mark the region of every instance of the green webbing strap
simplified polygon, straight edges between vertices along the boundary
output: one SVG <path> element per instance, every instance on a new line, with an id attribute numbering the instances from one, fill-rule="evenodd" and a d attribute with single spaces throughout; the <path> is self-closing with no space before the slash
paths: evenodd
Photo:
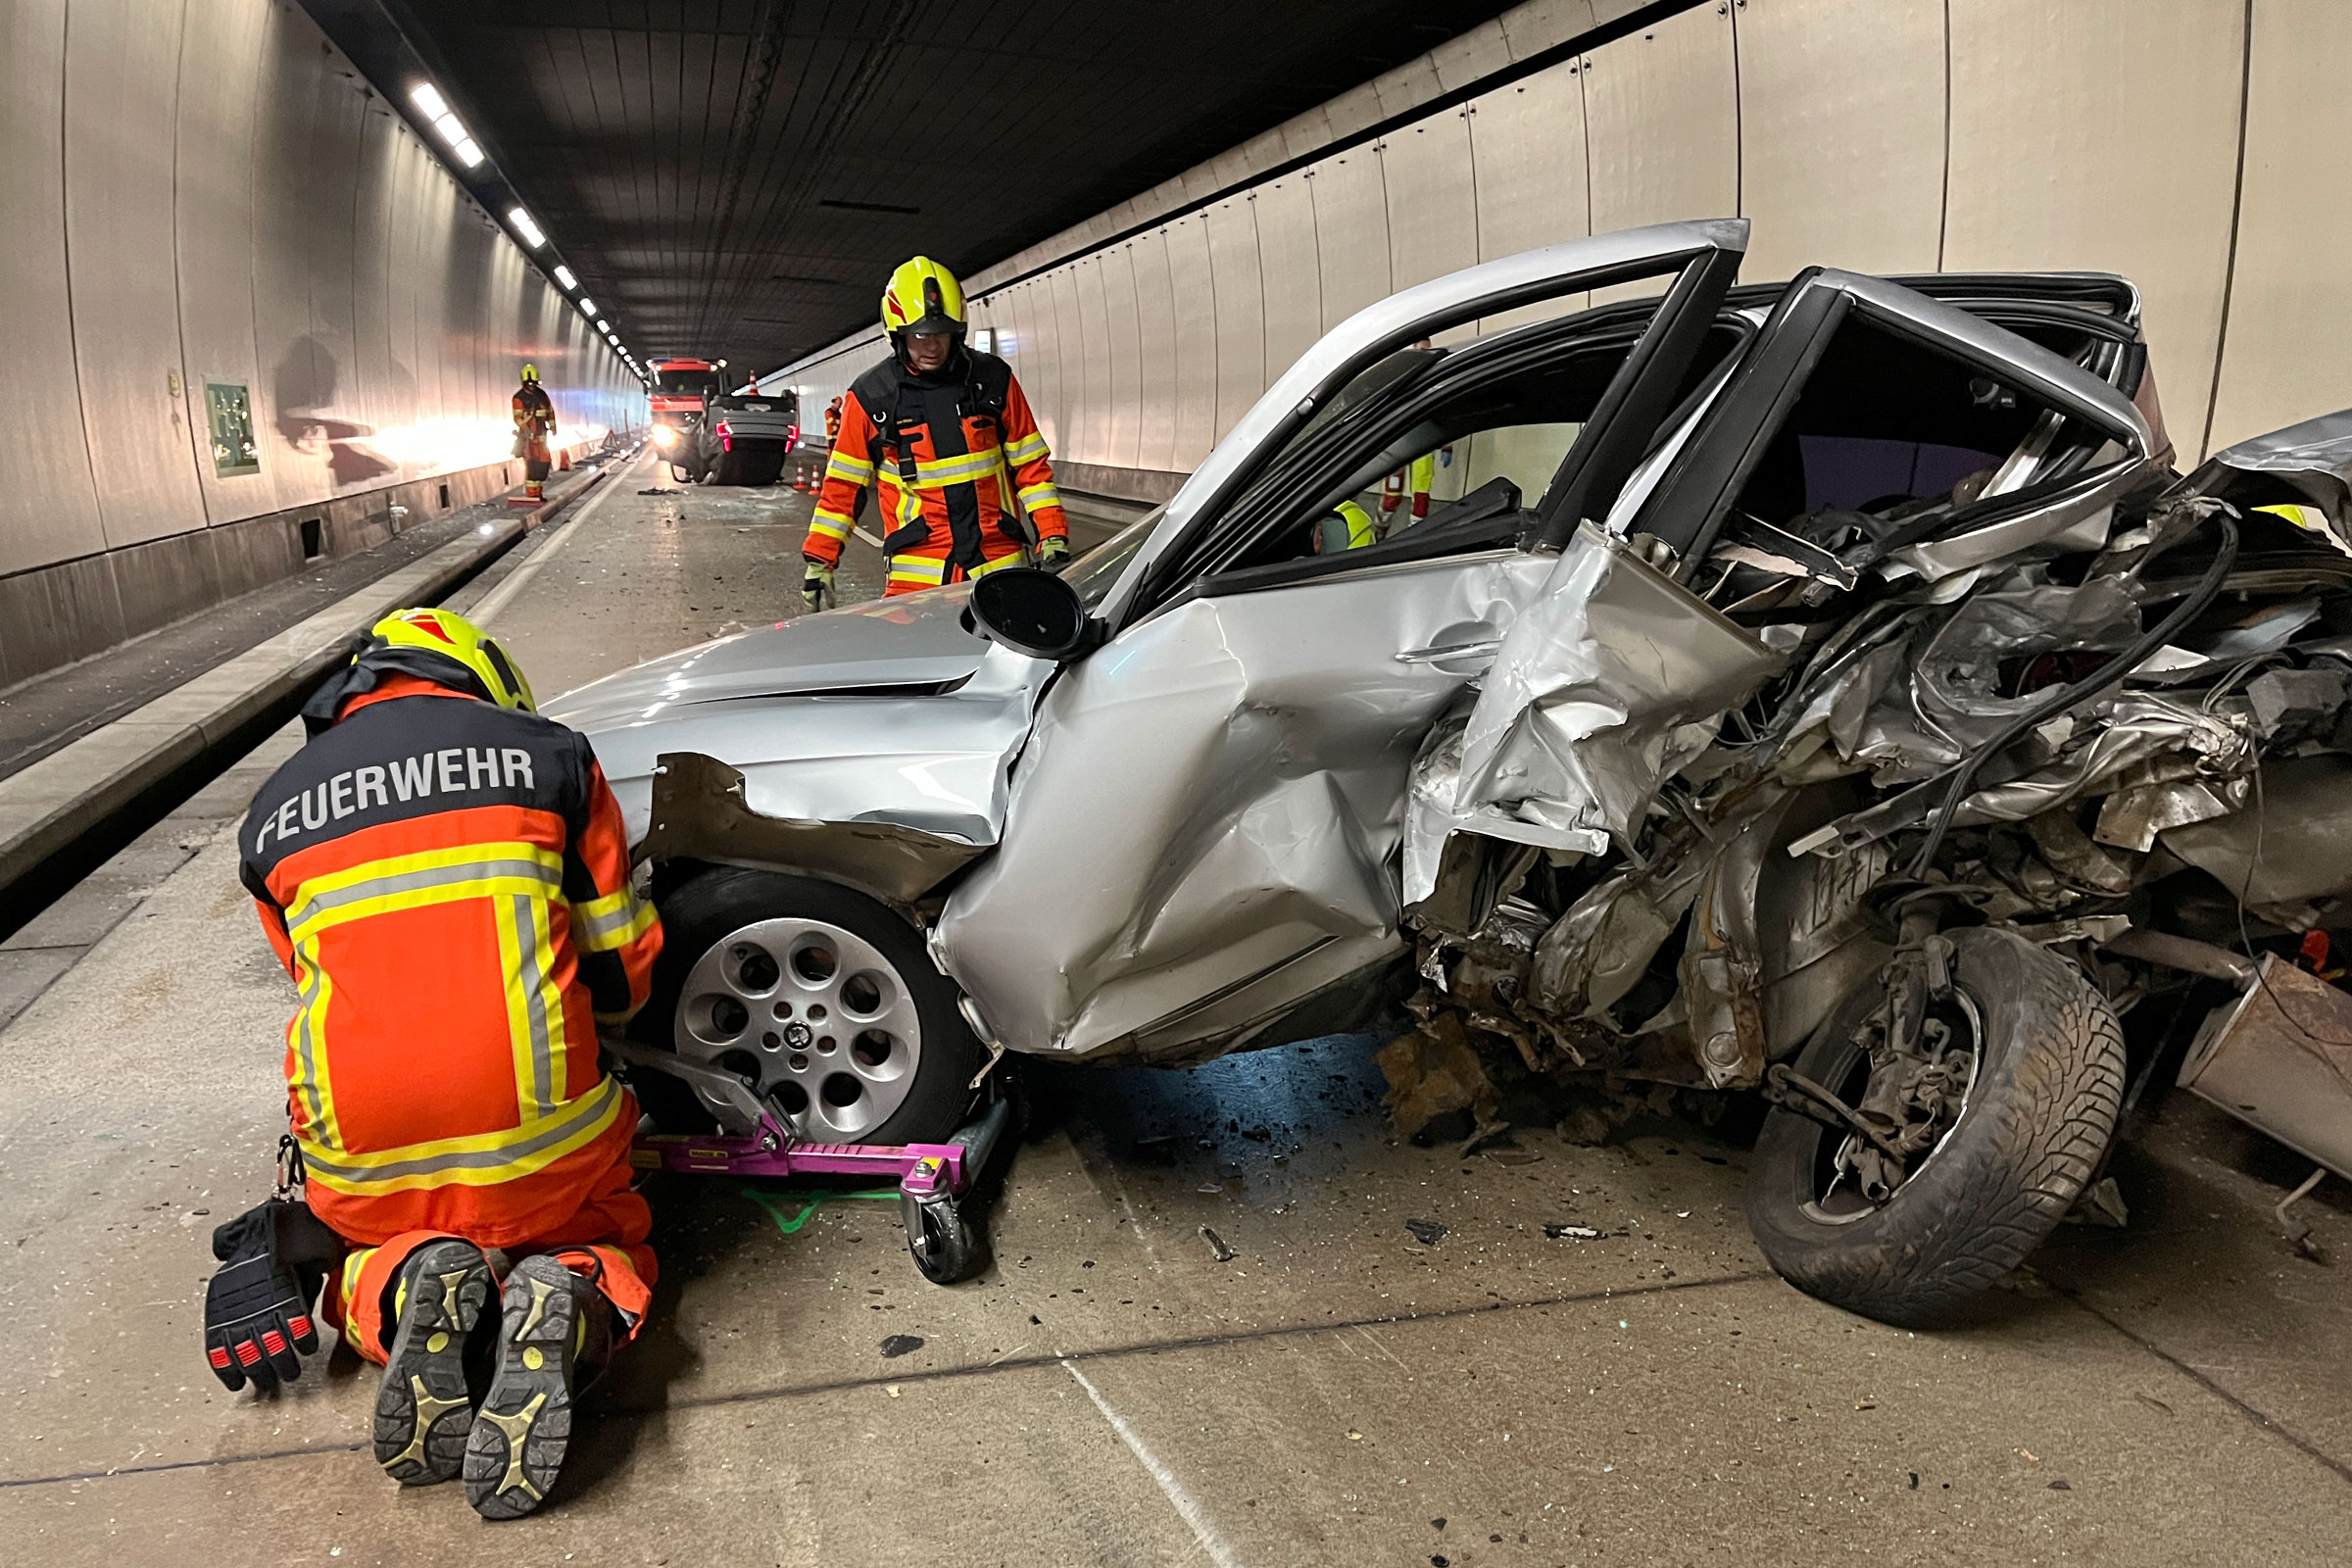
<path id="1" fill-rule="evenodd" d="M 819 1189 L 780 1193 L 772 1193 L 745 1186 L 744 1194 L 765 1211 L 784 1235 L 796 1235 L 819 1205 L 830 1199 L 896 1201 L 900 1196 L 898 1188 L 876 1190 L 840 1192 Z M 804 1198 L 808 1200 L 788 1219 L 785 1210 Z"/>

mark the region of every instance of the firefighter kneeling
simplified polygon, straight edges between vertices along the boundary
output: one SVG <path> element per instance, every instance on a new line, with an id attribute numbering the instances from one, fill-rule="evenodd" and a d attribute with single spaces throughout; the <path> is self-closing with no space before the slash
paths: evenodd
<path id="1" fill-rule="evenodd" d="M 301 1201 L 282 1197 L 220 1228 L 206 1314 L 208 1361 L 230 1389 L 299 1376 L 299 1353 L 317 1349 L 312 1299 L 361 1355 L 384 1366 L 372 1415 L 375 1459 L 403 1486 L 465 1478 L 469 1502 L 488 1519 L 519 1517 L 543 1502 L 564 1457 L 577 1393 L 643 1320 L 655 1276 L 647 1203 L 630 1186 L 636 1102 L 600 1065 L 596 1022 L 617 1023 L 643 1004 L 662 936 L 653 908 L 634 895 L 621 813 L 584 737 L 534 712 L 528 686 L 499 645 L 451 612 L 415 609 L 378 622 L 367 647 L 304 710 L 312 739 L 260 792 L 241 835 L 242 877 L 300 997 L 285 1055 L 292 1136 L 307 1181 Z"/>

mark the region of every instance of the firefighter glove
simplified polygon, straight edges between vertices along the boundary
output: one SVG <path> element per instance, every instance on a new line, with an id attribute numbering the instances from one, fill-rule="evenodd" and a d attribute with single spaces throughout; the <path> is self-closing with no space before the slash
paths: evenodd
<path id="1" fill-rule="evenodd" d="M 1041 541 L 1038 554 L 1038 564 L 1043 568 L 1057 574 L 1070 564 L 1070 556 L 1066 539 L 1061 537 L 1048 537 Z"/>
<path id="2" fill-rule="evenodd" d="M 807 607 L 812 612 L 822 611 L 837 603 L 834 568 L 814 561 L 808 561 L 804 588 L 804 595 Z"/>
<path id="3" fill-rule="evenodd" d="M 204 1315 L 207 1362 L 229 1391 L 240 1390 L 249 1378 L 263 1391 L 300 1378 L 300 1355 L 317 1352 L 318 1340 L 311 1311 L 328 1273 L 339 1264 L 346 1245 L 302 1202 L 276 1198 L 214 1230 L 213 1251 L 221 1264 L 209 1285 Z"/>

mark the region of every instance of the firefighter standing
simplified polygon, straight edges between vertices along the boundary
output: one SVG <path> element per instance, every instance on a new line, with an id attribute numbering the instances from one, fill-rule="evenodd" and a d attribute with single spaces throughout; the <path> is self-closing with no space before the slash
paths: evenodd
<path id="1" fill-rule="evenodd" d="M 241 834 L 241 871 L 271 944 L 301 992 L 285 1062 L 292 1132 L 308 1180 L 301 1203 L 275 1200 L 216 1233 L 220 1270 L 207 1300 L 207 1358 L 230 1389 L 298 1376 L 298 1352 L 317 1348 L 310 1299 L 324 1281 L 323 1314 L 363 1356 L 384 1366 L 372 1423 L 376 1461 L 405 1486 L 465 1477 L 468 1500 L 485 1518 L 515 1518 L 541 1503 L 563 1461 L 583 1367 L 600 1367 L 643 1319 L 655 1275 L 647 1202 L 629 1187 L 636 1102 L 600 1065 L 596 1021 L 619 1022 L 644 1002 L 662 934 L 652 907 L 635 897 L 621 813 L 584 737 L 534 712 L 528 686 L 497 643 L 449 612 L 414 609 L 379 621 L 362 653 L 305 708 L 311 741 L 262 788 Z M 467 1338 L 489 1364 L 487 1392 L 468 1386 Z"/>
<path id="2" fill-rule="evenodd" d="M 549 439 L 559 426 L 553 403 L 540 384 L 535 365 L 523 365 L 520 385 L 511 400 L 515 435 L 513 455 L 524 461 L 526 469 L 525 501 L 538 502 L 544 499 L 543 484 L 551 469 L 552 458 Z"/>
<path id="3" fill-rule="evenodd" d="M 824 414 L 828 451 L 838 442 L 842 419 L 842 398 L 837 396 L 828 403 Z"/>
<path id="4" fill-rule="evenodd" d="M 882 300 L 882 318 L 893 354 L 857 380 L 843 399 L 841 417 L 806 545 L 805 598 L 812 611 L 833 600 L 834 572 L 866 486 L 877 483 L 889 596 L 961 580 L 1027 560 L 1022 514 L 1033 532 L 1038 564 L 1055 570 L 1068 560 L 1066 521 L 1053 480 L 1049 450 L 1022 390 L 1005 361 L 965 346 L 965 308 L 957 280 L 941 265 L 919 256 L 897 269 Z"/>

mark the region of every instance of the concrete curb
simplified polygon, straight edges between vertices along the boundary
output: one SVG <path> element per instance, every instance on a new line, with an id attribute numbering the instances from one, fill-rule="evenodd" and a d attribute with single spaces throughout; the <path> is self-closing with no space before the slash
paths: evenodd
<path id="1" fill-rule="evenodd" d="M 349 655 L 369 624 L 403 606 L 437 602 L 538 527 L 610 480 L 616 467 L 606 467 L 533 514 L 509 516 L 440 547 L 0 781 L 0 901 L 174 778 L 202 762 L 274 709 L 291 703 Z"/>

